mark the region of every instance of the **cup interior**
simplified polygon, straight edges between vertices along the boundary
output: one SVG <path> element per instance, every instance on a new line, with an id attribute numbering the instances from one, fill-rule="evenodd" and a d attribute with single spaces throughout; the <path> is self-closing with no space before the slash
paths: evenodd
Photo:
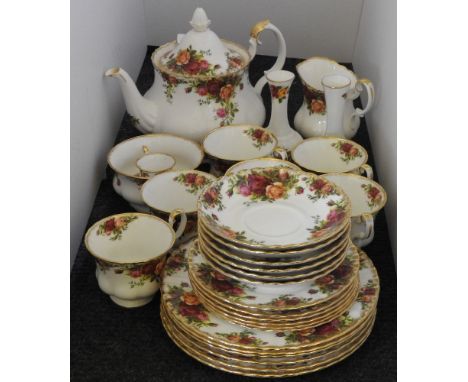
<path id="1" fill-rule="evenodd" d="M 139 169 L 146 172 L 152 173 L 156 173 L 164 171 L 169 169 L 173 167 L 175 163 L 174 158 L 170 155 L 161 153 L 155 153 L 149 154 L 143 156 L 138 160 L 136 164 Z"/>
<path id="2" fill-rule="evenodd" d="M 126 213 L 107 217 L 94 224 L 87 232 L 85 238 L 85 244 L 89 252 L 95 257 L 105 261 L 122 264 L 129 264 L 145 262 L 155 259 L 166 252 L 173 246 L 175 239 L 175 235 L 173 229 L 163 220 L 151 215 L 139 213 Z"/>
<path id="3" fill-rule="evenodd" d="M 334 89 L 339 88 L 343 88 L 349 86 L 351 82 L 349 78 L 343 75 L 337 74 L 331 74 L 333 75 L 328 75 L 322 78 L 322 84 L 326 87 L 332 88 Z"/>
<path id="4" fill-rule="evenodd" d="M 267 73 L 266 76 L 267 80 L 271 81 L 272 82 L 286 82 L 291 81 L 293 80 L 295 76 L 292 72 L 284 70 L 277 70 Z"/>
<path id="5" fill-rule="evenodd" d="M 367 178 L 353 174 L 325 174 L 324 177 L 341 187 L 351 200 L 352 209 L 351 216 L 358 216 L 367 213 L 375 213 L 385 205 L 386 201 L 386 192 L 378 183 Z"/>

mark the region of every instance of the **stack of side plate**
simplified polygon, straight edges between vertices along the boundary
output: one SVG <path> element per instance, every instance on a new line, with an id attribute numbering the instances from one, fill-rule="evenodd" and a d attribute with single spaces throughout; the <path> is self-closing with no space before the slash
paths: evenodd
<path id="1" fill-rule="evenodd" d="M 251 328 L 233 323 L 214 313 L 202 303 L 194 291 L 189 272 L 189 254 L 194 265 L 205 263 L 196 259 L 200 254 L 197 249 L 190 249 L 197 243 L 191 242 L 172 253 L 167 262 L 162 285 L 161 314 L 163 323 L 169 335 L 178 346 L 189 355 L 210 366 L 236 374 L 259 377 L 279 377 L 292 376 L 312 372 L 329 366 L 347 357 L 363 344 L 370 333 L 374 321 L 379 291 L 379 282 L 377 273 L 371 261 L 362 251 L 359 255 L 359 292 L 347 310 L 337 317 L 321 325 L 310 326 L 301 330 L 286 329 L 266 330 Z M 288 312 L 289 306 L 279 312 Z M 347 253 L 346 259 L 351 258 Z"/>
<path id="2" fill-rule="evenodd" d="M 246 169 L 218 179 L 205 189 L 199 200 L 198 208 L 200 249 L 209 263 L 228 277 L 247 282 L 269 284 L 282 284 L 296 283 L 323 277 L 339 266 L 345 259 L 349 242 L 350 216 L 350 201 L 340 188 L 322 177 L 288 168 L 275 167 Z"/>
<path id="3" fill-rule="evenodd" d="M 254 328 L 269 330 L 279 330 L 283 329 L 298 330 L 323 324 L 343 314 L 349 307 L 355 299 L 358 292 L 358 284 L 359 254 L 354 246 L 347 247 L 346 257 L 340 265 L 328 274 L 316 280 L 289 284 L 258 284 L 241 281 L 228 277 L 214 268 L 206 259 L 203 253 L 195 242 L 189 253 L 189 275 L 192 287 L 202 303 L 211 311 L 232 322 Z"/>

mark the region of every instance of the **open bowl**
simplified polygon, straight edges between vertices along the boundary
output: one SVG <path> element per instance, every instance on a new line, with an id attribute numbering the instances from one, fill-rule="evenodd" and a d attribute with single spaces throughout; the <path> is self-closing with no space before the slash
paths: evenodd
<path id="1" fill-rule="evenodd" d="M 144 212 L 149 212 L 149 208 L 145 204 L 141 196 L 141 187 L 151 176 L 141 175 L 141 171 L 137 166 L 138 160 L 143 156 L 155 153 L 168 155 L 172 157 L 175 162 L 172 169 L 176 170 L 187 169 L 194 169 L 200 165 L 204 157 L 203 151 L 199 144 L 188 139 L 168 134 L 148 134 L 128 139 L 118 144 L 112 148 L 108 155 L 108 161 L 109 165 L 115 172 L 113 183 L 115 191 L 131 204 L 137 211 Z"/>

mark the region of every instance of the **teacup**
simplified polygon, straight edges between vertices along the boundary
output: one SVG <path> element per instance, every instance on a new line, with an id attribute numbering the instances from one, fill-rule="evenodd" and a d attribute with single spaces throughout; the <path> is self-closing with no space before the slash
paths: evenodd
<path id="1" fill-rule="evenodd" d="M 175 241 L 185 229 L 186 216 L 182 211 L 174 211 L 169 218 L 169 223 L 155 216 L 141 213 L 125 213 L 109 216 L 97 222 L 87 230 L 84 241 L 89 253 L 94 256 L 97 264 L 96 275 L 100 289 L 109 296 L 118 305 L 129 308 L 143 306 L 152 300 L 160 285 L 160 275 L 164 265 L 166 254 L 173 246 Z M 178 214 L 182 214 L 182 222 L 176 232 L 171 228 Z"/>
<path id="2" fill-rule="evenodd" d="M 386 204 L 387 196 L 383 187 L 376 182 L 367 178 L 355 174 L 343 173 L 334 173 L 322 175 L 327 179 L 341 187 L 351 200 L 352 209 L 351 216 L 352 225 L 350 234 L 353 243 L 359 247 L 365 246 L 372 242 L 374 235 L 374 219 L 376 215 Z"/>
<path id="3" fill-rule="evenodd" d="M 256 168 L 262 168 L 279 167 L 291 169 L 297 171 L 302 171 L 301 168 L 290 162 L 285 160 L 266 157 L 268 158 L 261 158 L 248 160 L 239 162 L 228 168 L 225 175 L 230 175 L 238 172 L 238 171 Z"/>
<path id="4" fill-rule="evenodd" d="M 170 171 L 159 174 L 155 176 L 144 184 L 141 191 L 143 201 L 148 205 L 153 213 L 162 218 L 166 218 L 173 210 L 180 209 L 186 213 L 187 217 L 187 224 L 184 232 L 178 241 L 180 243 L 185 242 L 196 235 L 197 219 L 197 201 L 204 187 L 216 179 L 213 175 L 201 171 L 191 170 L 181 170 L 177 171 Z"/>
<path id="5" fill-rule="evenodd" d="M 136 165 L 140 170 L 140 175 L 146 177 L 151 177 L 165 171 L 167 171 L 173 168 L 175 164 L 175 159 L 171 155 L 160 153 L 155 153 L 149 154 L 143 156 L 137 160 Z"/>
<path id="6" fill-rule="evenodd" d="M 301 167 L 307 170 L 318 173 L 345 173 L 349 172 L 361 175 L 365 175 L 368 179 L 373 179 L 373 170 L 367 163 L 368 155 L 365 149 L 361 146 L 353 141 L 342 138 L 334 137 L 313 137 L 300 142 L 291 152 L 291 156 L 294 162 Z"/>
<path id="7" fill-rule="evenodd" d="M 254 125 L 231 125 L 214 129 L 206 135 L 203 141 L 203 147 L 205 152 L 210 158 L 213 165 L 211 171 L 215 176 L 222 176 L 230 166 L 237 162 L 271 156 L 275 155 L 280 156 L 283 160 L 287 159 L 287 151 L 278 147 L 278 141 L 274 134 L 267 129 Z"/>
<path id="8" fill-rule="evenodd" d="M 193 169 L 199 166 L 203 160 L 204 154 L 202 149 L 199 144 L 188 139 L 169 134 L 147 134 L 128 139 L 120 143 L 111 149 L 107 159 L 110 167 L 116 172 L 113 181 L 113 186 L 116 192 L 124 198 L 134 208 L 140 212 L 150 212 L 148 207 L 145 204 L 141 196 L 141 187 L 151 176 L 143 176 L 136 164 L 139 159 L 144 155 L 156 153 L 170 155 L 175 159 L 174 170 L 185 169 Z"/>

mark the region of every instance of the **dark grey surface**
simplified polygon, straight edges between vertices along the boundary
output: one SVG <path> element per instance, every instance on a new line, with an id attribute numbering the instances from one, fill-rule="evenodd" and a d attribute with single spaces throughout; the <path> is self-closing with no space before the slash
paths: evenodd
<path id="1" fill-rule="evenodd" d="M 188 356 L 174 345 L 164 331 L 159 316 L 159 295 L 145 307 L 128 310 L 117 306 L 99 289 L 95 276 L 95 263 L 82 243 L 79 249 L 71 275 L 71 381 L 220 381 L 255 380 L 219 371 L 204 365 Z M 384 212 L 380 211 L 376 220 L 374 241 L 364 249 L 374 262 L 379 272 L 381 287 L 377 318 L 373 332 L 363 346 L 347 359 L 327 369 L 315 373 L 283 380 L 329 382 L 354 381 L 358 382 L 396 381 L 396 298 L 396 276 Z M 112 171 L 108 170 L 106 179 L 102 182 L 87 226 L 108 215 L 134 210 L 112 189 L 111 179 Z M 155 47 L 148 47 L 148 52 L 137 82 L 138 88 L 144 93 L 152 84 L 154 75 L 149 56 Z M 296 77 L 291 90 L 288 110 L 290 122 L 293 127 L 293 118 L 302 101 L 302 92 L 300 82 Z M 251 79 L 254 83 L 274 62 L 274 57 L 257 56 L 250 65 Z M 363 119 L 359 131 L 354 139 L 369 151 L 369 164 L 374 164 L 365 121 Z M 127 114 L 123 120 L 116 142 L 141 134 L 130 125 Z M 262 93 L 269 116 L 270 105 L 269 90 L 265 87 Z M 287 59 L 285 69 L 294 71 L 299 59 Z"/>

